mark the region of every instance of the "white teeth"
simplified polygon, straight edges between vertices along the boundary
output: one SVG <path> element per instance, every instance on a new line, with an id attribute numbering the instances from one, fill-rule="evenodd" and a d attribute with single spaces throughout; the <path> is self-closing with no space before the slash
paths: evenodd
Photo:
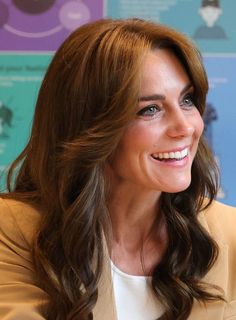
<path id="1" fill-rule="evenodd" d="M 175 151 L 175 158 L 178 159 L 183 158 L 181 156 L 181 152 L 177 151 L 176 153 Z"/>
<path id="2" fill-rule="evenodd" d="M 176 159 L 178 160 L 183 158 L 187 156 L 188 154 L 188 148 L 183 149 L 182 151 L 172 152 L 166 153 L 168 152 L 162 153 L 153 154 L 153 157 L 156 159 Z"/>

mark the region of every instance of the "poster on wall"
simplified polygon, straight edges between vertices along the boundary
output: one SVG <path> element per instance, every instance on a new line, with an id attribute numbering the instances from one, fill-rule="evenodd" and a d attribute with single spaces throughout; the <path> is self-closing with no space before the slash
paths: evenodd
<path id="1" fill-rule="evenodd" d="M 83 24 L 103 17 L 103 0 L 42 0 L 38 1 L 26 0 L 0 0 L 0 51 L 55 51 L 66 37 L 75 29 Z"/>
<path id="2" fill-rule="evenodd" d="M 121 0 L 111 1 L 107 1 L 106 9 L 107 15 L 111 17 L 118 18 L 136 17 L 154 20 L 174 27 L 178 30 L 183 32 L 193 38 L 202 52 L 213 53 L 220 53 L 224 52 L 229 53 L 235 52 L 236 48 L 235 16 L 236 8 L 236 0 Z"/>
<path id="3" fill-rule="evenodd" d="M 205 66 L 208 74 L 210 88 L 207 100 L 207 110 L 206 114 L 207 118 L 205 122 L 206 128 L 206 136 L 213 150 L 221 172 L 221 186 L 218 197 L 222 202 L 236 206 L 236 192 L 235 188 L 236 172 L 235 161 L 236 155 L 236 151 L 234 147 L 235 143 L 235 137 L 236 109 L 234 105 L 234 97 L 236 78 L 235 69 L 236 71 L 236 53 L 235 56 L 228 56 L 227 58 L 224 56 L 206 56 L 204 59 Z"/>
<path id="4" fill-rule="evenodd" d="M 1 62 L 0 67 L 0 172 L 4 172 L 12 161 L 21 151 L 27 142 L 30 131 L 34 107 L 38 90 L 50 59 L 48 55 L 5 55 L 1 54 L 0 57 Z"/>
<path id="5" fill-rule="evenodd" d="M 102 18 L 104 13 L 103 0 L 42 0 L 38 1 L 26 0 L 0 0 L 0 174 L 2 178 L 0 183 L 0 187 L 3 188 L 6 170 L 11 162 L 16 158 L 25 145 L 29 136 L 33 114 L 39 88 L 46 70 L 53 54 L 64 40 L 74 30 L 85 23 Z"/>

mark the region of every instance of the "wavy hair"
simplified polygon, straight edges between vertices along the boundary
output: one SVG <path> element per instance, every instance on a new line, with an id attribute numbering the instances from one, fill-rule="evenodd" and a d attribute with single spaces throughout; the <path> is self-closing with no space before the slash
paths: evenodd
<path id="1" fill-rule="evenodd" d="M 107 184 L 104 171 L 105 163 L 114 151 L 126 127 L 134 115 L 138 100 L 142 62 L 149 51 L 158 48 L 168 48 L 173 51 L 182 63 L 190 78 L 195 89 L 195 102 L 202 116 L 204 111 L 208 84 L 200 53 L 192 42 L 184 35 L 166 26 L 151 22 L 137 19 L 117 20 L 105 19 L 82 26 L 71 34 L 60 47 L 53 58 L 47 71 L 38 95 L 31 136 L 25 149 L 11 166 L 8 176 L 9 197 L 13 197 L 29 202 L 40 209 L 42 216 L 40 227 L 34 241 L 33 256 L 37 275 L 40 285 L 49 295 L 49 304 L 45 314 L 48 319 L 58 320 L 93 319 L 92 313 L 98 297 L 98 283 L 103 265 L 103 234 L 108 235 L 111 231 L 107 206 Z M 205 301 L 219 299 L 219 294 L 208 291 L 202 279 L 215 262 L 218 254 L 217 246 L 198 221 L 198 213 L 205 206 L 209 205 L 216 195 L 217 189 L 217 171 L 213 158 L 202 138 L 192 168 L 192 181 L 187 190 L 173 194 L 163 193 L 161 197 L 161 208 L 166 221 L 169 240 L 169 245 L 162 261 L 154 270 L 152 278 L 152 287 L 157 297 L 165 307 L 165 312 L 159 319 L 188 319 L 194 300 Z M 14 183 L 13 175 L 18 172 Z M 204 202 L 206 195 L 209 200 Z"/>

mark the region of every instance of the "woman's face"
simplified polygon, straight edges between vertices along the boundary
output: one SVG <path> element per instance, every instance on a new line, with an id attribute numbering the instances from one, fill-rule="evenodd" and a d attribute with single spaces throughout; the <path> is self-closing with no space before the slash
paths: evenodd
<path id="1" fill-rule="evenodd" d="M 191 181 L 191 168 L 193 160 L 197 150 L 199 139 L 203 130 L 203 122 L 198 110 L 194 103 L 193 97 L 194 95 L 192 84 L 184 68 L 176 57 L 171 51 L 164 49 L 158 49 L 149 53 L 145 59 L 142 68 L 142 73 L 140 93 L 136 116 L 126 129 L 114 155 L 110 161 L 110 165 L 114 179 L 113 183 L 124 183 L 132 188 L 129 190 L 145 189 L 168 192 L 178 192 L 187 188 Z"/>

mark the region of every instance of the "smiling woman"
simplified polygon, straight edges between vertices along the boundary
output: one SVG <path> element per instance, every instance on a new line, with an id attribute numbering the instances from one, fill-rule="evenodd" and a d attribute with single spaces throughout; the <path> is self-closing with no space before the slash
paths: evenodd
<path id="1" fill-rule="evenodd" d="M 200 137 L 203 130 L 203 121 L 198 109 L 193 100 L 194 92 L 194 88 L 192 83 L 182 64 L 171 50 L 163 49 L 156 49 L 147 54 L 142 63 L 141 70 L 141 80 L 139 102 L 137 109 L 137 115 L 130 123 L 126 129 L 112 159 L 113 177 L 116 177 L 117 182 L 122 180 L 128 184 L 128 188 L 136 193 L 135 189 L 141 186 L 145 190 L 150 190 L 170 192 L 179 192 L 184 190 L 190 185 L 191 179 L 191 168 L 197 149 Z"/>
<path id="2" fill-rule="evenodd" d="M 6 320 L 22 319 L 85 320 L 154 320 L 195 320 L 204 319 L 211 320 L 236 319 L 236 243 L 234 227 L 236 222 L 236 209 L 221 204 L 214 200 L 217 192 L 217 169 L 213 158 L 202 136 L 203 128 L 202 117 L 204 113 L 208 82 L 199 51 L 186 36 L 166 26 L 138 19 L 118 20 L 105 19 L 85 25 L 73 32 L 56 53 L 44 78 L 37 101 L 32 131 L 28 144 L 10 168 L 8 178 L 8 193 L 0 195 L 0 318 Z"/>

